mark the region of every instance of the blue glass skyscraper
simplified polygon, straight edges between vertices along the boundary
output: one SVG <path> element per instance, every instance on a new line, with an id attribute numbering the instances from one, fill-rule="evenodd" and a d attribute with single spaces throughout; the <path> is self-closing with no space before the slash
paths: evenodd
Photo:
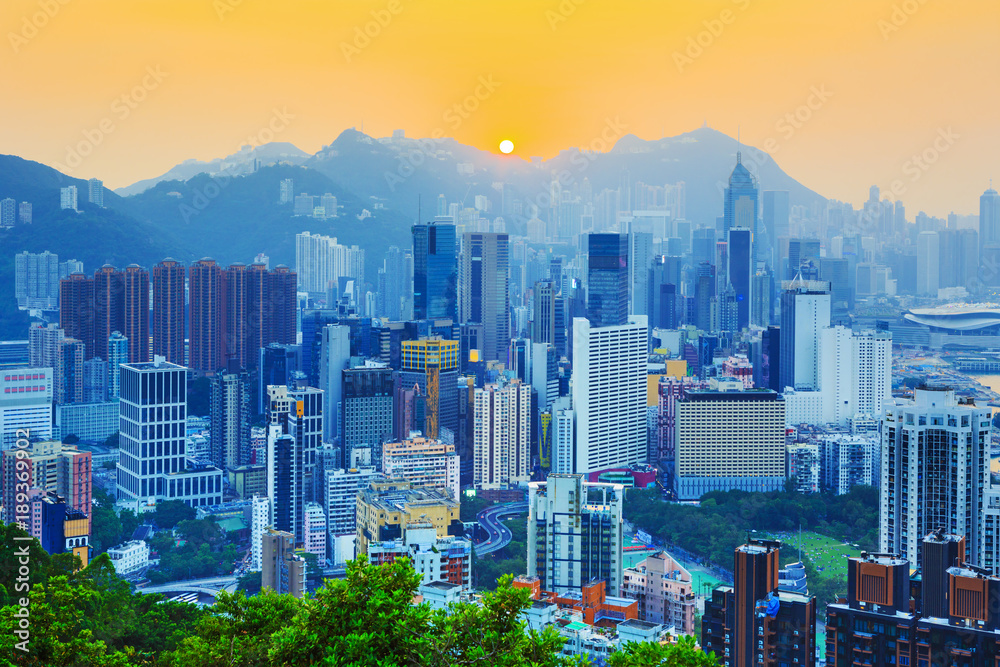
<path id="1" fill-rule="evenodd" d="M 624 325 L 628 323 L 628 234 L 589 234 L 588 239 L 588 252 L 587 317 L 593 327 Z"/>
<path id="2" fill-rule="evenodd" d="M 737 163 L 729 179 L 729 186 L 725 191 L 724 211 L 722 236 L 724 240 L 729 240 L 729 231 L 735 228 L 743 228 L 751 231 L 751 258 L 750 271 L 752 276 L 755 271 L 758 257 L 756 250 L 758 243 L 759 191 L 756 179 L 741 162 L 741 153 L 737 152 Z M 734 287 L 739 294 L 739 287 L 733 282 Z"/>
<path id="3" fill-rule="evenodd" d="M 417 224 L 412 227 L 414 275 L 413 287 L 414 297 L 414 320 L 449 318 L 457 322 L 457 242 L 455 225 L 451 222 L 435 221 L 428 224 Z"/>

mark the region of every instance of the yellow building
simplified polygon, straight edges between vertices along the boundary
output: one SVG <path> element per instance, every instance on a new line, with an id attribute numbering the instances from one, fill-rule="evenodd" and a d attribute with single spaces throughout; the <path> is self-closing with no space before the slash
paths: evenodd
<path id="1" fill-rule="evenodd" d="M 426 371 L 428 364 L 437 366 L 440 371 L 454 370 L 458 368 L 459 362 L 459 341 L 436 339 L 424 339 L 426 340 L 408 341 L 402 341 L 402 361 L 403 369 L 409 371 Z"/>
<path id="2" fill-rule="evenodd" d="M 89 565 L 89 549 L 90 517 L 80 511 L 72 508 L 67 508 L 65 519 L 63 523 L 63 530 L 67 552 L 71 552 L 80 558 L 83 569 Z"/>
<path id="3" fill-rule="evenodd" d="M 368 489 L 359 490 L 356 505 L 357 533 L 356 552 L 359 556 L 368 553 L 368 543 L 401 538 L 403 526 L 415 521 L 428 522 L 433 525 L 439 538 L 462 534 L 463 528 L 460 518 L 460 503 L 437 491 L 411 488 L 409 481 L 397 479 L 370 482 Z"/>

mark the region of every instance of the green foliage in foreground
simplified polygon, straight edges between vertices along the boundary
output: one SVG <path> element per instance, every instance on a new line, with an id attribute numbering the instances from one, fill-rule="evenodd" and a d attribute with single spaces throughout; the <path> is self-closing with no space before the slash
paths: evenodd
<path id="1" fill-rule="evenodd" d="M 12 665 L 121 667 L 139 665 L 180 667 L 302 665 L 453 667 L 472 665 L 511 667 L 566 667 L 583 664 L 560 654 L 562 640 L 554 629 L 533 633 L 518 619 L 529 602 L 526 589 L 512 589 L 510 576 L 502 578 L 496 591 L 485 594 L 482 605 L 461 604 L 447 613 L 412 604 L 420 579 L 405 560 L 378 567 L 359 560 L 350 564 L 345 580 L 328 580 L 315 595 L 302 600 L 268 591 L 256 596 L 221 593 L 215 606 L 206 611 L 185 604 L 164 602 L 162 596 L 130 593 L 128 585 L 116 577 L 107 555 L 100 556 L 87 568 L 75 574 L 60 556 L 47 558 L 30 542 L 39 577 L 31 591 L 29 653 L 17 649 L 18 601 L 8 596 L 0 610 L 0 667 Z M 648 665 L 710 667 L 717 662 L 697 649 L 692 638 L 684 638 L 675 645 L 630 645 L 609 659 L 609 667 Z M 5 539 L 24 534 L 18 527 L 0 525 Z M 0 567 L 3 587 L 12 583 L 11 568 Z"/>

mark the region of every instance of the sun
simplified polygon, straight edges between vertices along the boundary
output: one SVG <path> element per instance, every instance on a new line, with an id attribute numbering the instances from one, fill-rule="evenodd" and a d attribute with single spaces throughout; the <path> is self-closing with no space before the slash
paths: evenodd
<path id="1" fill-rule="evenodd" d="M 501 141 L 499 145 L 499 149 L 502 153 L 506 154 L 510 154 L 514 149 L 514 145 L 512 141 L 507 139 Z"/>

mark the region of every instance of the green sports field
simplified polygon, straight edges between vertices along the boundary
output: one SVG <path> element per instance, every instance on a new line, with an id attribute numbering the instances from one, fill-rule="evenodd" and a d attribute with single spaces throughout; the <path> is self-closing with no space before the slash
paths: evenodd
<path id="1" fill-rule="evenodd" d="M 845 556 L 855 557 L 860 556 L 861 550 L 830 537 L 813 532 L 803 531 L 801 535 L 802 553 L 809 558 L 823 575 L 837 577 L 846 577 L 847 565 Z M 765 534 L 767 538 L 782 540 L 781 559 L 781 564 L 784 565 L 798 560 L 799 532 Z"/>

